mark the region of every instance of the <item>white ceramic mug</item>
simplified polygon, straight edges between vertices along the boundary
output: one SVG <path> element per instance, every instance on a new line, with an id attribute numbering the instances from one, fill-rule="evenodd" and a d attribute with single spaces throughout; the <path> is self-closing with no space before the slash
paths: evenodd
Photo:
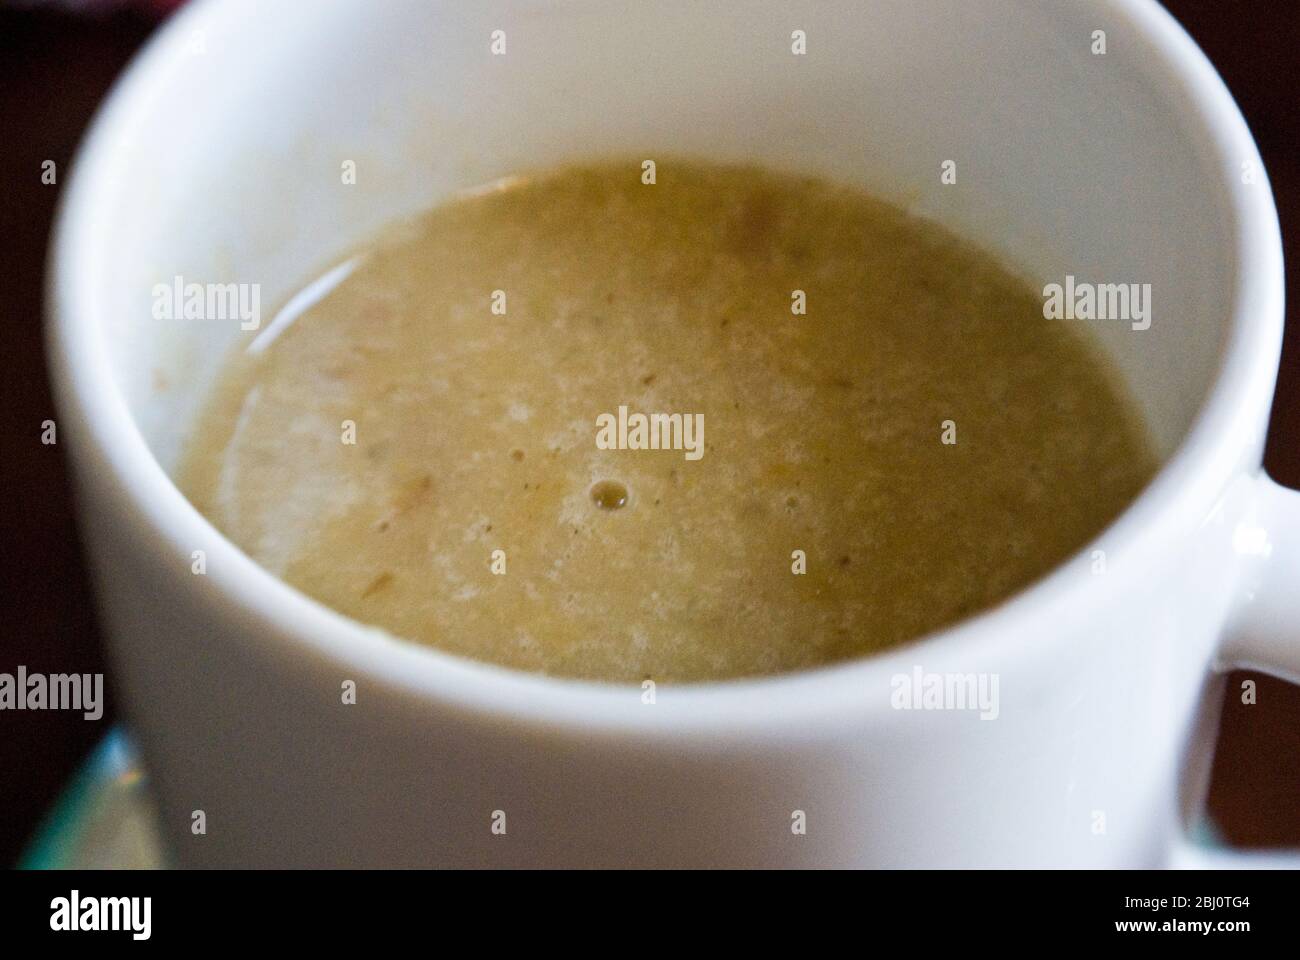
<path id="1" fill-rule="evenodd" d="M 50 333 L 62 437 L 68 440 L 119 691 L 158 792 L 166 837 L 179 865 L 451 865 L 1132 866 L 1183 863 L 1181 835 L 1203 797 L 1226 668 L 1245 664 L 1294 679 L 1300 671 L 1300 496 L 1271 484 L 1259 467 L 1284 318 L 1279 228 L 1259 156 L 1241 116 L 1211 66 L 1170 16 L 1149 0 L 1048 4 L 1032 0 L 911 0 L 713 3 L 565 0 L 474 3 L 211 0 L 187 7 L 151 44 L 115 90 L 78 157 L 54 244 Z M 404 643 L 334 613 L 264 572 L 191 508 L 167 477 L 197 406 L 241 329 L 235 322 L 153 320 L 150 291 L 178 275 L 203 282 L 260 282 L 268 306 L 387 221 L 508 173 L 595 154 L 743 159 L 861 184 L 982 243 L 1044 283 L 1065 277 L 1152 284 L 1152 327 L 1094 324 L 1150 422 L 1164 469 L 1096 543 L 1000 607 L 886 655 L 807 672 L 730 683 L 660 688 L 650 705 L 639 687 L 572 682 L 510 671 Z M 966 710 L 897 710 L 897 677 L 997 675 L 997 719 Z M 357 682 L 357 704 L 341 704 L 345 680 Z M 955 161 L 956 184 L 940 183 L 945 160 Z M 193 551 L 205 551 L 206 574 L 193 574 Z"/>

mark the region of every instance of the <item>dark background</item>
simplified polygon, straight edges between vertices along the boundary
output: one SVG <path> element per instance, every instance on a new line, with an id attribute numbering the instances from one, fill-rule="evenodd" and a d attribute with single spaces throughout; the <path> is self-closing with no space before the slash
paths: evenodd
<path id="1" fill-rule="evenodd" d="M 0 413 L 5 447 L 0 506 L 0 672 L 13 673 L 20 663 L 33 672 L 101 672 L 105 667 L 74 519 L 62 447 L 40 444 L 40 423 L 54 415 L 42 343 L 42 298 L 45 257 L 52 214 L 80 136 L 113 79 L 156 25 L 148 11 L 119 8 L 98 16 L 72 16 L 44 6 L 33 10 L 0 9 L 0 310 L 5 362 Z M 1255 134 L 1277 195 L 1288 264 L 1300 263 L 1300 118 L 1296 62 L 1300 52 L 1300 5 L 1293 0 L 1170 0 L 1167 4 L 1220 69 Z M 1266 677 L 1238 673 L 1229 684 L 1210 798 L 1210 813 L 1230 843 L 1246 846 L 1300 845 L 1300 690 Z M 43 711 L 0 713 L 0 865 L 11 865 L 68 778 L 114 720 L 111 703 L 101 722 L 85 722 L 77 712 Z M 1294 269 L 1288 279 L 1289 318 L 1265 461 L 1271 476 L 1287 486 L 1300 487 L 1300 294 Z M 1258 704 L 1244 707 L 1237 694 L 1246 675 L 1258 680 Z M 59 186 L 41 184 L 41 163 L 48 159 L 57 162 Z"/>

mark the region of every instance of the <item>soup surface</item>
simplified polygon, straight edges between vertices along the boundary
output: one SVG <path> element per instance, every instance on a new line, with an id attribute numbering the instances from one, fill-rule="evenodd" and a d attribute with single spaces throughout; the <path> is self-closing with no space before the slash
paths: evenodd
<path id="1" fill-rule="evenodd" d="M 307 307 L 263 324 L 227 366 L 178 474 L 182 489 L 218 528 L 268 569 L 334 609 L 418 643 L 530 671 L 612 681 L 701 681 L 800 669 L 884 650 L 993 604 L 1046 572 L 1098 533 L 1142 487 L 1156 468 L 1141 422 L 1079 322 L 1046 320 L 1038 293 L 976 248 L 855 189 L 743 167 L 663 161 L 648 185 L 637 160 L 558 169 L 475 192 L 392 229 L 331 274 L 332 287 Z"/>

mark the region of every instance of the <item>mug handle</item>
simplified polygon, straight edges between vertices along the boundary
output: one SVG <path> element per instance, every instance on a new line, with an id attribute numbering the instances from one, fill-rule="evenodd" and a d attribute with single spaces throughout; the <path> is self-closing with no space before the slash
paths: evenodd
<path id="1" fill-rule="evenodd" d="M 1215 670 L 1223 673 L 1236 669 L 1251 669 L 1300 685 L 1300 491 L 1282 487 L 1262 472 L 1255 480 L 1257 488 L 1252 508 L 1233 531 L 1232 547 L 1242 568 L 1236 611 L 1226 628 Z M 1213 868 L 1218 869 L 1300 869 L 1300 852 L 1278 851 L 1245 852 L 1201 849 L 1182 839 L 1174 849 L 1170 866 L 1187 869 Z"/>

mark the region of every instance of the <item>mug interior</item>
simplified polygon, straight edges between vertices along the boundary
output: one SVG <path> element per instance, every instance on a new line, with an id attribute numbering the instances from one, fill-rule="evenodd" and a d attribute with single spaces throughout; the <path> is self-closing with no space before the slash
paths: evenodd
<path id="1" fill-rule="evenodd" d="M 150 312 L 153 285 L 173 281 L 259 283 L 266 312 L 387 222 L 430 206 L 449 194 L 524 170 L 596 156 L 658 157 L 680 155 L 756 163 L 860 185 L 977 242 L 1034 282 L 1151 283 L 1153 310 L 1151 329 L 1138 331 L 1123 321 L 1073 321 L 1093 328 L 1140 406 L 1163 459 L 1186 433 L 1216 370 L 1233 289 L 1230 239 L 1213 161 L 1126 19 L 1102 5 L 960 0 L 718 4 L 613 2 L 433 3 L 417 0 L 266 5 L 235 0 L 249 11 L 178 26 L 181 63 L 118 153 L 125 175 L 101 211 L 103 236 L 113 239 L 95 295 L 106 304 L 114 375 L 151 449 L 166 469 L 174 465 L 192 417 L 230 349 L 252 336 L 236 320 L 156 321 Z M 506 56 L 493 56 L 488 45 L 495 29 L 506 31 Z M 791 55 L 791 32 L 807 31 L 808 54 Z M 1091 53 L 1093 30 L 1106 31 L 1107 54 Z M 956 162 L 957 184 L 939 182 L 944 160 Z M 343 184 L 344 162 L 356 164 L 356 184 Z"/>

